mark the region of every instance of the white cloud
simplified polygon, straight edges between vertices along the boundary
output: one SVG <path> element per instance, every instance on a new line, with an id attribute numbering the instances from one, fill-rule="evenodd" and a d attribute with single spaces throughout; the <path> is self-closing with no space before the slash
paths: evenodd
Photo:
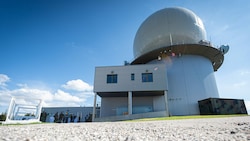
<path id="1" fill-rule="evenodd" d="M 41 99 L 45 101 L 43 102 L 51 102 L 53 99 L 53 95 L 48 91 L 47 90 L 33 89 L 26 87 L 28 88 L 20 88 L 12 90 L 4 89 L 0 90 L 0 98 L 1 96 L 0 103 L 0 110 L 4 111 L 8 108 L 9 104 L 10 101 L 12 97 L 16 97 L 24 99 Z M 27 104 L 31 102 L 32 101 L 26 101 L 22 100 L 22 104 Z"/>
<path id="2" fill-rule="evenodd" d="M 68 81 L 65 85 L 62 85 L 62 87 L 69 90 L 81 91 L 90 92 L 88 91 L 93 91 L 93 86 L 92 86 L 85 82 L 79 79 L 75 79 L 77 80 L 72 80 Z"/>
<path id="3" fill-rule="evenodd" d="M 7 87 L 6 82 L 10 81 L 10 79 L 7 75 L 3 74 L 0 74 L 0 87 L 5 87 L 6 85 Z"/>
<path id="4" fill-rule="evenodd" d="M 18 87 L 14 89 L 9 89 L 4 87 L 0 87 L 0 108 L 1 112 L 5 111 L 8 108 L 11 97 L 21 97 L 26 98 L 43 99 L 44 103 L 43 106 L 46 107 L 58 107 L 77 106 L 88 105 L 92 105 L 92 99 L 91 101 L 87 101 L 87 99 L 92 97 L 93 95 L 93 86 L 92 86 L 85 82 L 79 79 L 75 80 L 72 80 L 68 81 L 65 85 L 61 85 L 66 89 L 65 91 L 58 89 L 54 92 L 45 88 L 35 87 L 30 88 L 28 84 L 17 84 Z M 3 78 L 9 78 L 7 79 L 1 79 L 4 80 L 2 84 L 2 85 L 6 85 L 5 82 L 10 81 L 9 77 L 1 77 Z M 69 92 L 67 90 L 75 90 Z"/>
<path id="5" fill-rule="evenodd" d="M 1 96 L 0 101 L 0 107 L 7 106 L 8 106 L 11 98 L 11 95 L 9 90 L 0 90 L 0 98 Z"/>
<path id="6" fill-rule="evenodd" d="M 53 96 L 50 91 L 38 89 L 31 88 L 27 87 L 22 87 L 24 88 L 21 88 L 13 90 L 10 92 L 11 96 L 21 97 L 32 98 L 37 99 L 41 99 L 45 101 L 51 101 L 53 100 Z"/>
<path id="7" fill-rule="evenodd" d="M 73 96 L 70 94 L 59 89 L 59 91 L 58 89 L 54 96 L 54 100 L 60 101 L 71 102 L 81 102 L 82 101 L 79 97 L 75 96 Z"/>

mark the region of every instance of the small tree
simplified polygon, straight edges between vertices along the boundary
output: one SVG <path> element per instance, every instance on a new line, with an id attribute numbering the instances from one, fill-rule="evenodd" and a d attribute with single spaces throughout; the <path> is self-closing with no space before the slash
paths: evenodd
<path id="1" fill-rule="evenodd" d="M 0 121 L 5 121 L 6 119 L 6 117 L 7 113 L 5 112 L 6 113 L 1 113 L 0 116 Z"/>

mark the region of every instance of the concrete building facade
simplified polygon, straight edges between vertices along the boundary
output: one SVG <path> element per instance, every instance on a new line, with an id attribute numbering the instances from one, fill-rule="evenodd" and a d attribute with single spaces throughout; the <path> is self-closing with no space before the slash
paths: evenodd
<path id="1" fill-rule="evenodd" d="M 150 64 L 148 65 L 132 65 L 124 66 L 102 67 L 97 67 L 95 73 L 95 80 L 94 89 L 95 93 L 101 97 L 101 102 L 100 117 L 120 116 L 125 115 L 138 114 L 152 112 L 164 112 L 164 115 L 166 115 L 167 105 L 165 100 L 167 96 L 168 85 L 167 84 L 166 68 L 165 65 L 159 64 Z"/>
<path id="2" fill-rule="evenodd" d="M 129 65 L 108 67 L 96 67 L 94 85 L 94 92 L 101 97 L 101 103 L 100 118 L 92 118 L 97 121 L 114 120 L 119 120 L 146 117 L 154 117 L 174 115 L 194 115 L 199 114 L 199 110 L 198 101 L 204 99 L 212 97 L 217 98 L 219 97 L 218 91 L 214 74 L 222 64 L 224 60 L 224 54 L 229 50 L 228 46 L 223 46 L 219 48 L 214 47 L 206 38 L 206 31 L 201 19 L 191 11 L 187 9 L 178 7 L 176 8 L 168 8 L 160 10 L 154 13 L 145 20 L 137 31 L 134 42 L 134 59 Z"/>

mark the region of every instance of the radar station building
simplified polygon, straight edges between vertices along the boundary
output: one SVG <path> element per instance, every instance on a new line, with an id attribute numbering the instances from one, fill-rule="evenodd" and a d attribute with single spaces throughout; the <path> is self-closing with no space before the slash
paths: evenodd
<path id="1" fill-rule="evenodd" d="M 221 66 L 224 60 L 224 55 L 229 50 L 229 46 L 222 46 L 219 48 L 214 47 L 211 42 L 207 41 L 205 28 L 201 19 L 194 13 L 188 9 L 176 7 L 178 8 L 165 8 L 154 13 L 150 16 L 141 24 L 135 36 L 133 49 L 134 51 L 134 60 L 130 63 L 123 66 L 114 66 L 96 67 L 95 71 L 94 86 L 95 97 L 94 104 L 93 113 L 95 113 L 96 98 L 98 94 L 101 98 L 100 118 L 95 118 L 95 114 L 93 114 L 93 121 L 103 121 L 120 120 L 150 117 L 155 117 L 177 115 L 199 115 L 200 111 L 198 101 L 210 98 L 219 98 L 219 95 L 214 74 Z"/>

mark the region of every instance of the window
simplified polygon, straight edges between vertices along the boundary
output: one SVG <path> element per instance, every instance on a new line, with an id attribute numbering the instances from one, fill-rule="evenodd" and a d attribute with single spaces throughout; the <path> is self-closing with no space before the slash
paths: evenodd
<path id="1" fill-rule="evenodd" d="M 153 82 L 153 74 L 151 73 L 142 73 L 142 82 Z"/>
<path id="2" fill-rule="evenodd" d="M 131 75 L 131 80 L 134 80 L 135 78 L 135 74 L 133 72 Z"/>
<path id="3" fill-rule="evenodd" d="M 117 74 L 108 74 L 107 77 L 107 83 L 117 83 Z"/>

